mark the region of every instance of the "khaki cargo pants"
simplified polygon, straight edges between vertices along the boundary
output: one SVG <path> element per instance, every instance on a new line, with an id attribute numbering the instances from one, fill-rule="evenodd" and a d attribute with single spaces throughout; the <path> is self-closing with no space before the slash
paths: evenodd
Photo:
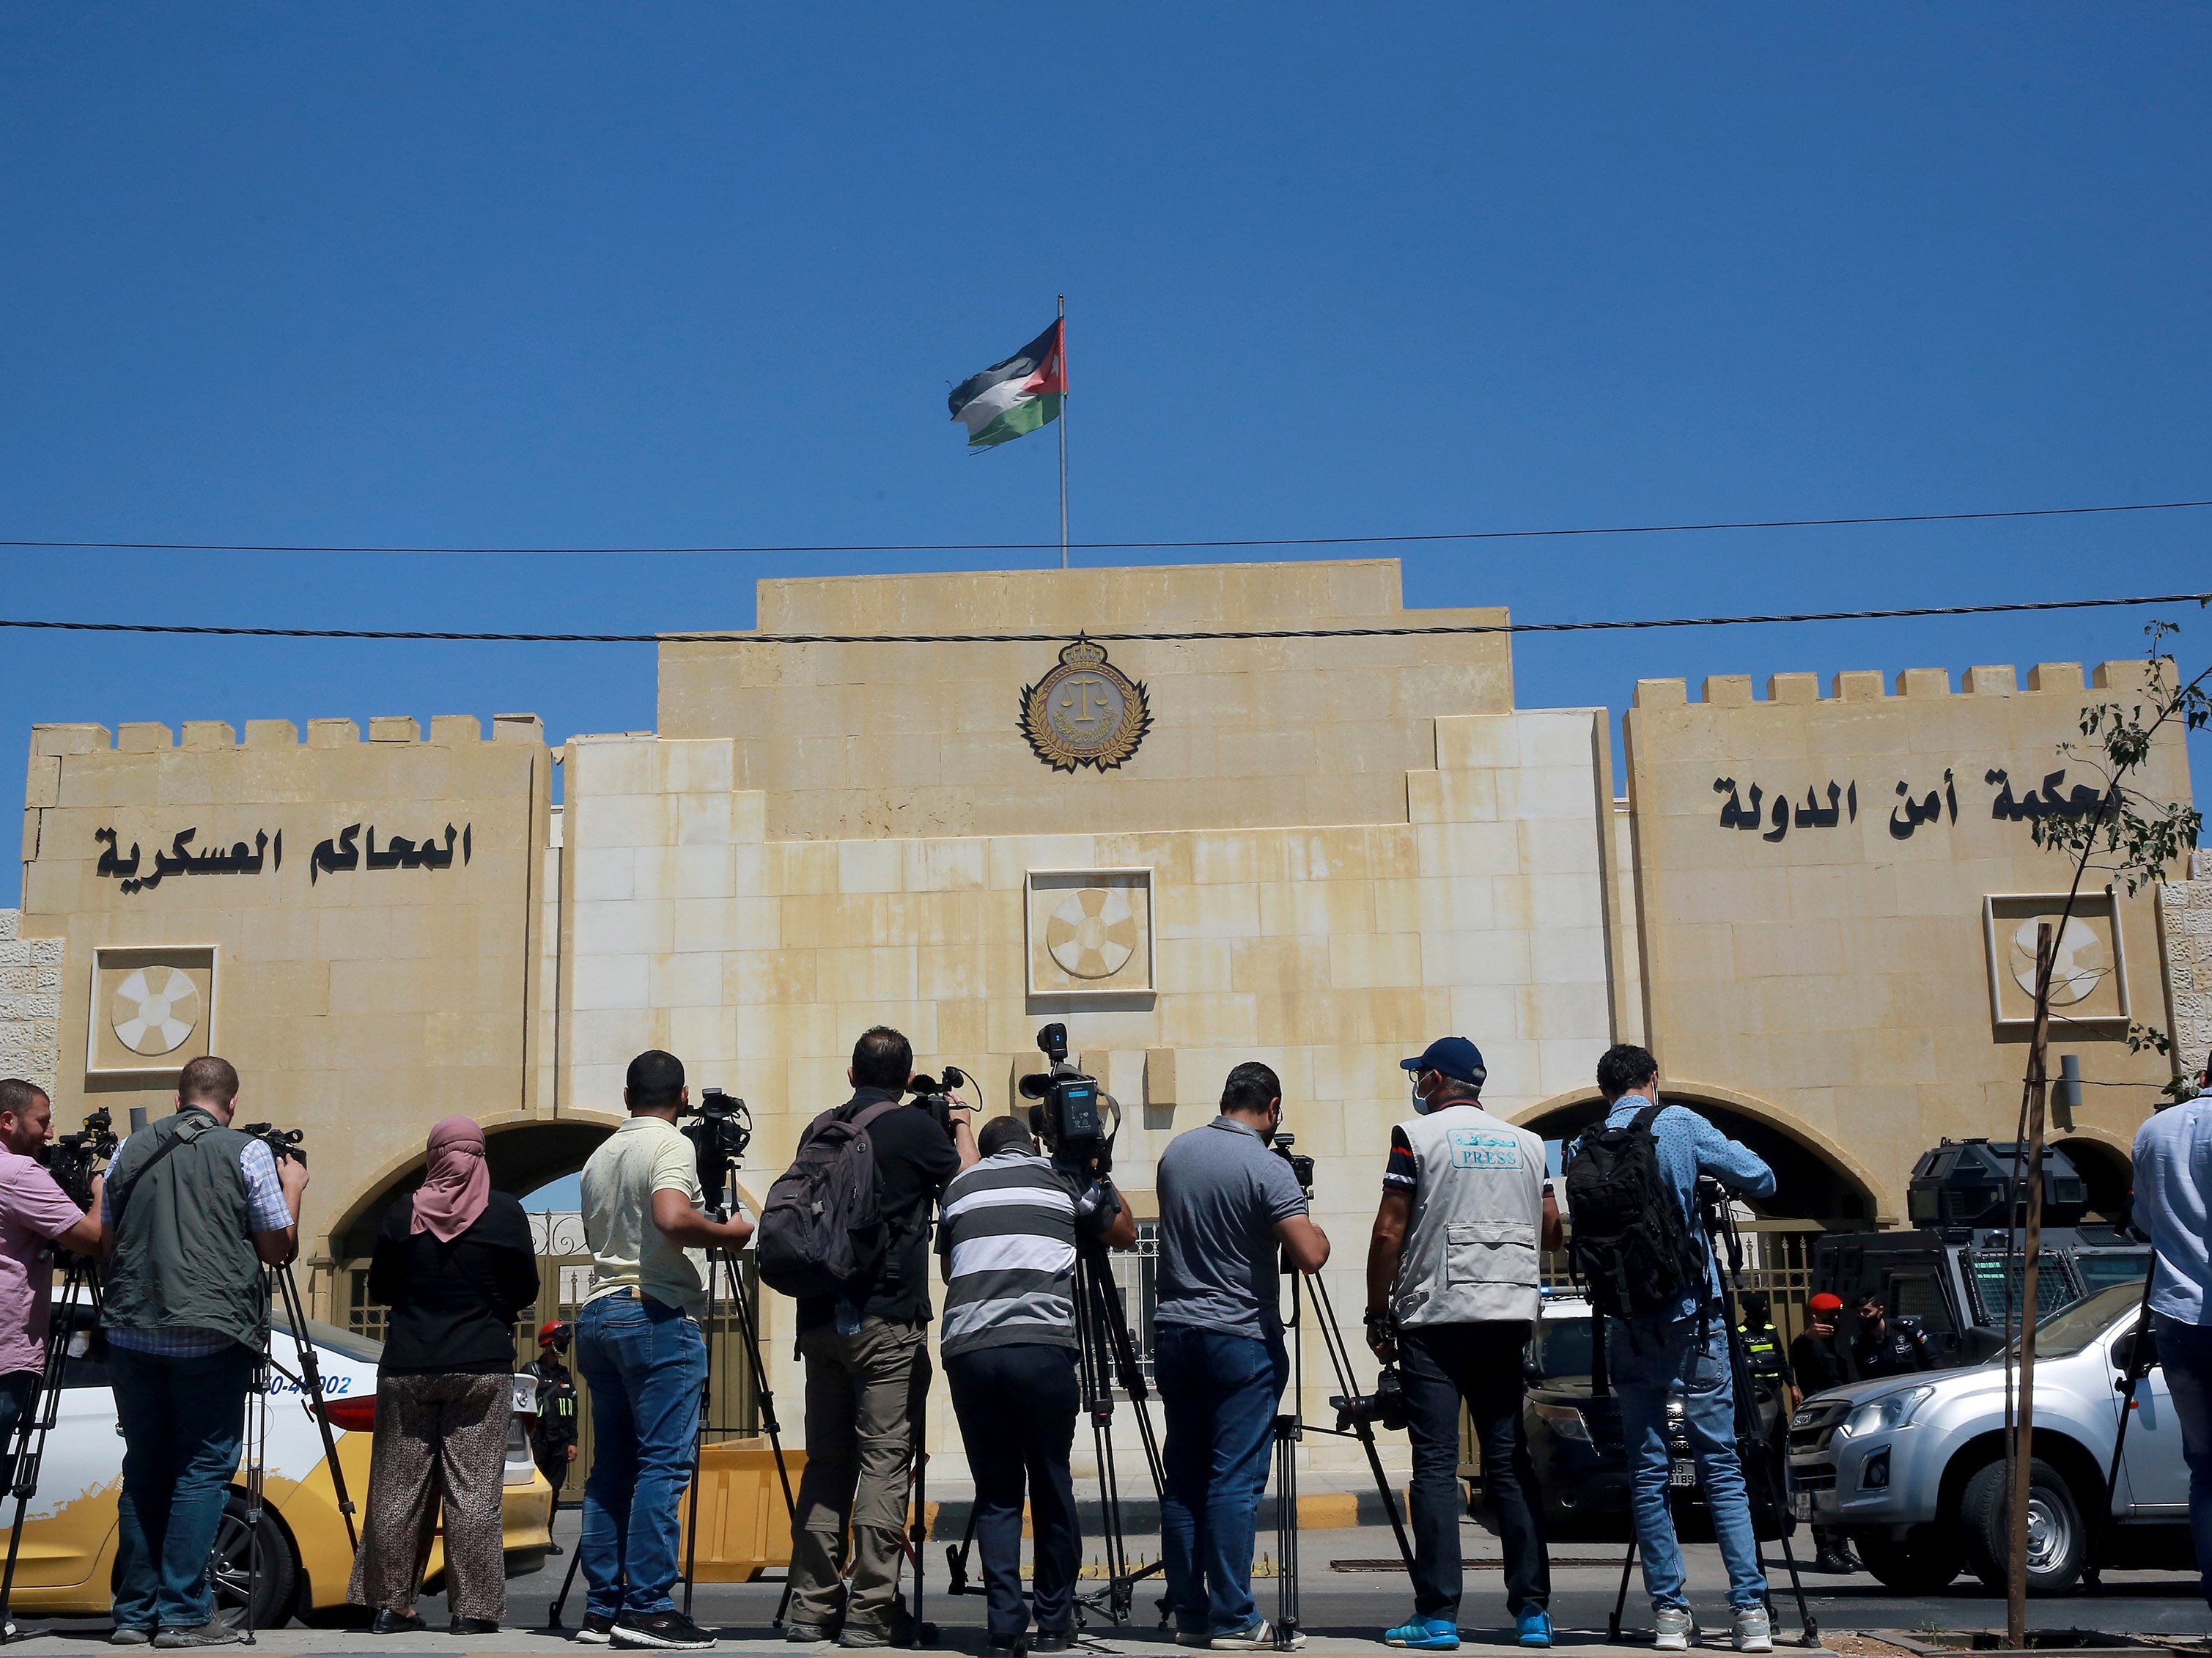
<path id="1" fill-rule="evenodd" d="M 830 1322 L 801 1332 L 799 1343 L 806 1373 L 805 1420 L 807 1461 L 799 1486 L 792 1569 L 792 1620 L 800 1624 L 844 1629 L 890 1639 L 904 1621 L 905 1604 L 897 1587 L 908 1507 L 908 1473 L 932 1371 L 926 1347 L 926 1322 L 866 1318 L 853 1335 L 841 1336 Z M 852 1575 L 848 1589 L 843 1579 L 848 1526 L 852 1536 Z"/>

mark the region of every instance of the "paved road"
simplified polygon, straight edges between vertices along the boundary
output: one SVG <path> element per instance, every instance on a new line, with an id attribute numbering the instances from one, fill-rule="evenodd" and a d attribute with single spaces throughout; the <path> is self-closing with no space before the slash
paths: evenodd
<path id="1" fill-rule="evenodd" d="M 1329 1561 L 1389 1556 L 1393 1547 L 1387 1528 L 1302 1533 L 1301 1609 L 1306 1627 L 1317 1635 L 1370 1638 L 1411 1612 L 1410 1594 L 1402 1573 L 1333 1572 Z M 1810 1611 L 1821 1631 L 2003 1627 L 2004 1601 L 1966 1576 L 1937 1597 L 1900 1597 L 1863 1573 L 1854 1577 L 1804 1577 Z M 2030 1623 L 2038 1627 L 2212 1634 L 2212 1614 L 2191 1579 L 2172 1573 L 2106 1573 L 2102 1589 L 2029 1603 Z M 1554 1620 L 1563 1628 L 1603 1632 L 1619 1582 L 1619 1566 L 1567 1566 L 1554 1570 Z M 775 1584 L 703 1585 L 697 1598 L 701 1621 L 766 1635 L 781 1592 Z M 947 1631 L 950 1645 L 979 1646 L 983 1604 L 979 1597 L 947 1598 L 942 1546 L 931 1546 L 928 1615 Z M 1704 1619 L 1725 1628 L 1726 1577 L 1714 1545 L 1691 1543 L 1683 1546 L 1692 1600 Z M 1462 1622 L 1468 1631 L 1509 1633 L 1502 1582 L 1493 1570 L 1469 1569 Z M 514 1620 L 540 1627 L 569 1557 L 550 1561 L 547 1570 L 509 1585 Z M 1583 1540 L 1554 1545 L 1555 1558 L 1579 1560 L 1620 1557 L 1620 1544 Z M 1624 1631 L 1649 1625 L 1649 1607 L 1638 1579 L 1632 1582 Z M 1781 1624 L 1793 1633 L 1797 1623 L 1779 1570 L 1774 1573 Z M 1470 1556 L 1493 1554 L 1495 1542 L 1470 1524 L 1462 1533 Z M 1156 1622 L 1157 1590 L 1138 1595 L 1139 1634 Z M 1263 1578 L 1254 1586 L 1263 1614 L 1275 1615 L 1277 1584 Z M 572 1542 L 576 1516 L 563 1511 L 559 1535 Z M 571 1625 L 581 1613 L 580 1587 L 567 1613 Z"/>

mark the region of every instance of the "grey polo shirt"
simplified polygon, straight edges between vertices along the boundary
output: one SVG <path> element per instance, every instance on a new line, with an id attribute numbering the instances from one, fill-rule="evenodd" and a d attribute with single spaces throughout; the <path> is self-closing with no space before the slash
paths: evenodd
<path id="1" fill-rule="evenodd" d="M 1279 1249 L 1272 1230 L 1280 1219 L 1306 1214 L 1308 1205 L 1286 1161 L 1269 1150 L 1252 1127 L 1225 1115 L 1176 1138 L 1158 1160 L 1157 1180 L 1160 1212 L 1155 1323 L 1192 1326 L 1260 1340 L 1280 1326 L 1278 1306 Z"/>

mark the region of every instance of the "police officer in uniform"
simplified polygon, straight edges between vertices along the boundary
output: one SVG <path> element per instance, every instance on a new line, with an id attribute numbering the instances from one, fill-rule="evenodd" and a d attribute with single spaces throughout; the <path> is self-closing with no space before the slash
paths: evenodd
<path id="1" fill-rule="evenodd" d="M 1825 1291 L 1811 1297 L 1808 1303 L 1808 1327 L 1794 1339 L 1790 1349 L 1790 1367 L 1800 1398 L 1809 1398 L 1851 1380 L 1844 1349 L 1849 1344 L 1837 1334 L 1844 1304 L 1840 1297 Z M 1812 1528 L 1816 1551 L 1814 1570 L 1846 1575 L 1860 1570 L 1850 1549 L 1847 1534 L 1839 1527 L 1815 1526 Z"/>
<path id="2" fill-rule="evenodd" d="M 1411 1074 L 1414 1117 L 1395 1127 L 1368 1264 L 1367 1339 L 1380 1359 L 1398 1362 L 1408 1408 L 1413 1469 L 1410 1499 L 1415 1552 L 1413 1618 L 1383 1636 L 1390 1646 L 1427 1651 L 1455 1649 L 1462 1584 L 1458 1420 L 1464 1400 L 1480 1442 L 1484 1495 L 1498 1518 L 1509 1602 L 1522 1646 L 1550 1646 L 1548 1560 L 1539 1491 L 1522 1428 L 1525 1349 L 1540 1307 L 1539 1248 L 1559 1247 L 1558 1209 L 1545 1184 L 1545 1149 L 1537 1136 L 1486 1113 L 1478 1102 L 1486 1073 L 1479 1049 L 1465 1038 L 1444 1037 L 1401 1065 Z"/>
<path id="3" fill-rule="evenodd" d="M 1918 1331 L 1907 1323 L 1888 1320 L 1884 1298 L 1878 1293 L 1869 1293 L 1857 1298 L 1858 1331 L 1850 1347 L 1848 1361 L 1858 1380 L 1871 1380 L 1922 1372 L 1934 1368 L 1932 1359 Z"/>
<path id="4" fill-rule="evenodd" d="M 1749 1292 L 1741 1297 L 1739 1305 L 1742 1317 L 1738 1328 L 1745 1350 L 1753 1382 L 1754 1403 L 1761 1429 L 1780 1446 L 1784 1441 L 1790 1407 L 1789 1394 L 1791 1376 L 1779 1333 L 1771 1322 L 1770 1297 L 1760 1292 Z"/>
<path id="5" fill-rule="evenodd" d="M 573 1338 L 573 1326 L 564 1321 L 550 1321 L 540 1327 L 538 1358 L 524 1367 L 524 1372 L 536 1378 L 538 1412 L 530 1432 L 534 1461 L 551 1487 L 556 1509 L 578 1450 L 579 1396 L 569 1370 L 559 1355 L 568 1349 Z"/>

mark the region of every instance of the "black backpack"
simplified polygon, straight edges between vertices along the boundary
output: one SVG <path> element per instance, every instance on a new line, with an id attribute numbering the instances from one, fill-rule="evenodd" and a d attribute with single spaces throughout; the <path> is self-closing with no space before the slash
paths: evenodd
<path id="1" fill-rule="evenodd" d="M 873 1275 L 883 1260 L 888 1241 L 879 1202 L 880 1186 L 868 1127 L 902 1102 L 896 1097 L 875 1102 L 849 1118 L 842 1107 L 817 1117 L 803 1135 L 793 1163 L 769 1188 L 755 1238 L 760 1279 L 772 1289 L 796 1298 L 832 1295 Z"/>
<path id="2" fill-rule="evenodd" d="M 1620 1127 L 1595 1125 L 1575 1142 L 1565 1169 L 1565 1189 L 1573 1225 L 1570 1259 L 1599 1312 L 1608 1317 L 1626 1318 L 1664 1310 L 1707 1287 L 1706 1254 L 1659 1165 L 1651 1124 L 1664 1105 L 1653 1103 Z"/>

